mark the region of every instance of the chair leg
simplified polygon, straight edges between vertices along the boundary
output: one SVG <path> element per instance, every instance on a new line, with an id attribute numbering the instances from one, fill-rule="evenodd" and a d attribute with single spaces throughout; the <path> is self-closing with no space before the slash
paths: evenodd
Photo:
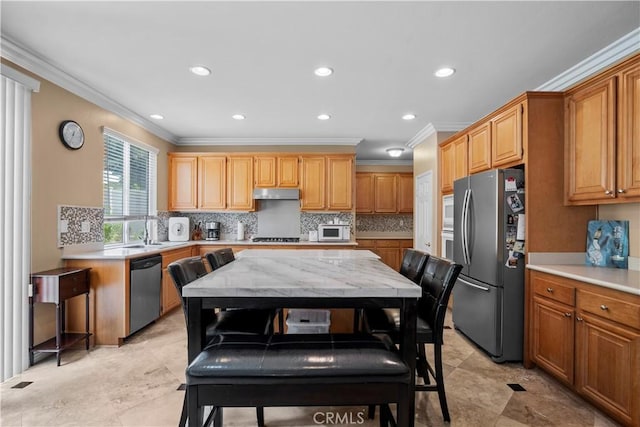
<path id="1" fill-rule="evenodd" d="M 443 416 L 445 422 L 450 422 L 450 417 L 447 404 L 445 392 L 443 373 L 442 364 L 442 349 L 441 345 L 437 344 L 434 347 L 435 376 L 435 378 L 441 409 Z"/>
<path id="2" fill-rule="evenodd" d="M 277 317 L 278 315 L 278 320 L 279 334 L 284 334 L 284 314 L 283 309 L 279 309 L 278 312 Z"/>
<path id="3" fill-rule="evenodd" d="M 185 392 L 182 409 L 181 416 L 179 422 L 179 427 L 186 427 L 187 417 L 187 403 L 188 405 L 187 398 L 187 394 L 185 390 Z"/>
<path id="4" fill-rule="evenodd" d="M 428 369 L 428 363 L 426 358 L 425 345 L 421 343 L 418 343 L 417 348 L 417 352 L 416 369 L 420 377 L 423 378 L 424 384 L 430 384 L 430 379 Z"/>
<path id="5" fill-rule="evenodd" d="M 264 427 L 264 408 L 262 407 L 257 407 L 256 410 L 257 417 L 257 421 L 258 427 Z"/>
<path id="6" fill-rule="evenodd" d="M 379 426 L 382 427 L 387 427 L 389 426 L 387 412 L 386 414 L 386 409 L 384 404 L 383 403 L 380 407 Z M 375 407 L 374 405 L 374 409 L 375 411 Z"/>
<path id="7" fill-rule="evenodd" d="M 189 427 L 201 427 L 203 423 L 204 408 L 198 407 L 197 400 L 197 391 L 195 387 L 187 387 L 188 414 L 188 421 Z"/>
<path id="8" fill-rule="evenodd" d="M 376 406 L 377 405 L 369 405 L 368 408 L 368 417 L 369 419 L 373 419 L 375 418 Z"/>

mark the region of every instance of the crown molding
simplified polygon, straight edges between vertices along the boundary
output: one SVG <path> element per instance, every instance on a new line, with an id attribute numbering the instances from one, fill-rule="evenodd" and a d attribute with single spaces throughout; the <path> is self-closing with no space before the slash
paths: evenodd
<path id="1" fill-rule="evenodd" d="M 438 132 L 456 132 L 469 126 L 472 123 L 464 122 L 440 122 L 438 123 L 430 123 L 422 129 L 413 137 L 408 141 L 405 145 L 412 149 L 419 145 L 426 139 L 432 135 Z"/>
<path id="2" fill-rule="evenodd" d="M 175 144 L 178 139 L 175 135 L 167 131 L 163 128 L 141 116 L 98 91 L 79 79 L 73 76 L 56 65 L 11 40 L 2 34 L 0 40 L 2 47 L 2 57 L 80 97 L 98 106 L 116 114 L 138 125 L 159 137 Z"/>
<path id="3" fill-rule="evenodd" d="M 328 146 L 332 145 L 337 146 L 341 145 L 350 146 L 354 146 L 360 143 L 364 139 L 360 138 L 316 138 L 304 137 L 298 138 L 286 137 L 278 138 L 272 137 L 268 138 L 264 137 L 248 138 L 216 138 L 212 137 L 190 138 L 185 137 L 178 140 L 175 145 L 191 145 L 204 146 L 208 145 L 212 146 L 241 145 L 273 146 L 274 145 L 315 145 Z"/>
<path id="4" fill-rule="evenodd" d="M 356 159 L 356 166 L 409 166 L 413 166 L 413 160 L 360 160 Z"/>
<path id="5" fill-rule="evenodd" d="M 630 55 L 640 51 L 640 27 L 614 42 L 557 76 L 548 81 L 534 90 L 538 91 L 562 91 L 572 86 L 582 80 Z"/>

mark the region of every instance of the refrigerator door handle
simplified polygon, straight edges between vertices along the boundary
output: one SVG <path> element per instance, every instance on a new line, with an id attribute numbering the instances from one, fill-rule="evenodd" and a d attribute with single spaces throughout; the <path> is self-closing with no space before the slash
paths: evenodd
<path id="1" fill-rule="evenodd" d="M 470 259 L 468 243 L 468 216 L 469 202 L 471 194 L 471 190 L 467 189 L 464 196 L 462 212 L 462 224 L 463 228 L 462 235 L 462 245 L 463 255 L 464 261 L 467 265 L 471 263 Z"/>
<path id="2" fill-rule="evenodd" d="M 458 280 L 466 285 L 479 289 L 485 291 L 490 291 L 490 289 L 489 288 L 478 285 L 475 284 L 467 281 L 459 277 L 458 276 Z"/>

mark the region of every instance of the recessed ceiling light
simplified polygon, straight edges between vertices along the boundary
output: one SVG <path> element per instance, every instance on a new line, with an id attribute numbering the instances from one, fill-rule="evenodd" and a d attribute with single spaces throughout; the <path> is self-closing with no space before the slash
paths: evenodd
<path id="1" fill-rule="evenodd" d="M 390 148 L 386 150 L 390 157 L 400 157 L 402 154 L 404 150 L 404 148 Z"/>
<path id="2" fill-rule="evenodd" d="M 333 73 L 333 69 L 328 67 L 320 67 L 315 70 L 314 71 L 315 75 L 322 77 L 326 77 L 332 74 Z"/>
<path id="3" fill-rule="evenodd" d="M 331 116 L 327 114 L 321 114 L 316 117 L 320 120 L 327 120 L 331 118 Z"/>
<path id="4" fill-rule="evenodd" d="M 234 114 L 232 117 L 233 119 L 238 120 L 243 120 L 247 117 L 245 115 L 241 114 Z"/>
<path id="5" fill-rule="evenodd" d="M 198 66 L 194 66 L 190 67 L 190 71 L 194 74 L 198 75 L 199 76 L 207 76 L 211 74 L 211 70 L 208 68 L 203 66 L 197 65 Z"/>
<path id="6" fill-rule="evenodd" d="M 444 77 L 448 77 L 454 74 L 456 70 L 450 67 L 444 67 L 439 69 L 433 74 L 437 77 L 444 78 Z"/>
<path id="7" fill-rule="evenodd" d="M 159 114 L 151 114 L 149 117 L 156 120 L 161 120 L 165 117 Z"/>
<path id="8" fill-rule="evenodd" d="M 411 113 L 410 113 L 402 116 L 402 119 L 407 121 L 412 120 L 416 118 L 416 115 Z"/>

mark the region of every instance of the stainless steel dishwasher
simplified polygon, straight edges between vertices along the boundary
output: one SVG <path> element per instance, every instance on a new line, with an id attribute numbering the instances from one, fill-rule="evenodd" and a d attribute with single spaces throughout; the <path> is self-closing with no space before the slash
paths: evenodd
<path id="1" fill-rule="evenodd" d="M 134 333 L 155 320 L 160 317 L 161 295 L 161 267 L 162 259 L 161 255 L 155 255 L 150 257 L 135 259 L 130 262 L 130 322 L 129 335 Z"/>

